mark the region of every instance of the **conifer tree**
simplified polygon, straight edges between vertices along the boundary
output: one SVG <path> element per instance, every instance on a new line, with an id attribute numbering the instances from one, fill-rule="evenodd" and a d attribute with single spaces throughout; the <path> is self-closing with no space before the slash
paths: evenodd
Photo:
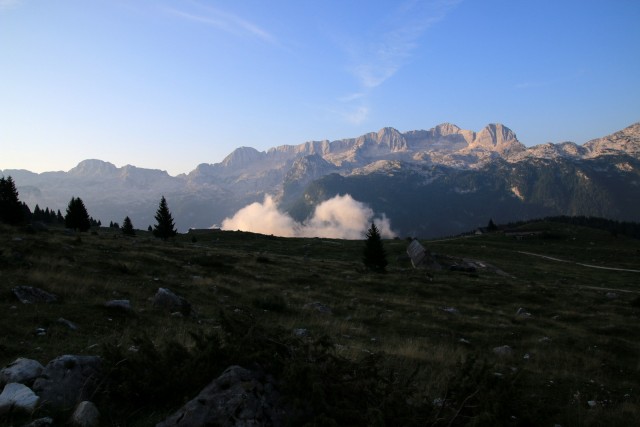
<path id="1" fill-rule="evenodd" d="M 23 209 L 18 197 L 19 195 L 14 182 L 11 176 L 6 177 L 8 178 L 0 177 L 0 221 L 8 224 L 15 225 L 20 224 L 23 220 Z"/>
<path id="2" fill-rule="evenodd" d="M 153 228 L 153 232 L 154 236 L 165 240 L 176 235 L 178 231 L 173 227 L 175 226 L 174 221 L 168 207 L 166 200 L 164 196 L 162 196 L 159 206 L 155 216 L 157 223 Z"/>
<path id="3" fill-rule="evenodd" d="M 72 197 L 71 201 L 70 201 L 66 211 L 65 222 L 65 227 L 78 230 L 82 232 L 88 231 L 91 225 L 90 218 L 83 202 L 79 197 L 77 198 Z"/>
<path id="4" fill-rule="evenodd" d="M 135 236 L 135 230 L 134 230 L 132 222 L 128 216 L 126 216 L 123 221 L 122 231 L 124 235 L 133 236 Z"/>
<path id="5" fill-rule="evenodd" d="M 378 272 L 385 272 L 387 264 L 386 253 L 384 249 L 379 231 L 373 222 L 367 232 L 363 257 L 363 262 L 368 269 Z"/>

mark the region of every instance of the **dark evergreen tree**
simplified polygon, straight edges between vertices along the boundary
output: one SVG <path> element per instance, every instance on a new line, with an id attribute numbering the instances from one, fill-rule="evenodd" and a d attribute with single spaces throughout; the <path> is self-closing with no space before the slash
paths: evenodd
<path id="1" fill-rule="evenodd" d="M 124 235 L 135 236 L 135 230 L 134 230 L 132 222 L 128 216 L 126 216 L 123 221 L 122 231 Z"/>
<path id="2" fill-rule="evenodd" d="M 150 232 L 154 231 L 153 230 L 153 229 L 151 225 L 149 225 L 147 230 Z"/>
<path id="3" fill-rule="evenodd" d="M 363 257 L 363 262 L 368 269 L 378 272 L 385 272 L 387 264 L 386 253 L 384 249 L 379 231 L 373 222 L 367 232 Z"/>
<path id="4" fill-rule="evenodd" d="M 31 222 L 33 217 L 33 215 L 30 209 L 26 203 L 22 201 L 22 205 L 23 217 L 24 218 L 26 222 Z"/>
<path id="5" fill-rule="evenodd" d="M 489 232 L 493 232 L 498 230 L 498 228 L 494 222 L 493 221 L 491 217 L 487 226 L 487 231 Z"/>
<path id="6" fill-rule="evenodd" d="M 62 224 L 64 224 L 64 216 L 62 215 L 60 210 L 58 209 L 57 213 L 56 218 L 57 223 Z"/>
<path id="7" fill-rule="evenodd" d="M 79 197 L 77 198 L 72 197 L 71 201 L 70 201 L 66 211 L 65 222 L 65 227 L 81 231 L 81 232 L 88 231 L 91 225 L 90 218 L 83 202 Z"/>
<path id="8" fill-rule="evenodd" d="M 11 176 L 6 177 L 8 178 L 0 177 L 0 221 L 8 224 L 15 225 L 22 223 L 24 220 L 23 213 L 23 209 L 18 197 L 19 195 L 14 182 Z"/>
<path id="9" fill-rule="evenodd" d="M 165 240 L 176 235 L 178 231 L 173 227 L 175 226 L 174 221 L 168 207 L 166 200 L 164 196 L 162 196 L 159 206 L 155 216 L 157 223 L 153 228 L 153 232 L 154 236 Z"/>
<path id="10" fill-rule="evenodd" d="M 35 221 L 41 221 L 42 219 L 42 212 L 38 204 L 36 204 L 36 205 L 33 212 L 32 220 Z"/>

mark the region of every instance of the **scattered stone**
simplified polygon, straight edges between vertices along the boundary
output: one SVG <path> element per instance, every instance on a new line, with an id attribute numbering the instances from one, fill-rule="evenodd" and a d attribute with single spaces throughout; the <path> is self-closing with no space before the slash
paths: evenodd
<path id="1" fill-rule="evenodd" d="M 61 317 L 57 319 L 57 322 L 66 326 L 71 330 L 75 330 L 74 331 L 78 329 L 78 327 L 75 323 Z"/>
<path id="2" fill-rule="evenodd" d="M 100 357 L 94 356 L 63 355 L 49 362 L 44 369 L 41 376 L 34 382 L 33 389 L 42 400 L 42 404 L 58 410 L 71 410 L 78 403 L 91 397 L 97 388 L 100 377 L 100 371 L 102 362 Z"/>
<path id="3" fill-rule="evenodd" d="M 192 310 L 191 305 L 185 298 L 177 295 L 167 288 L 159 288 L 153 299 L 153 307 L 169 311 L 172 313 L 179 312 L 185 316 L 189 316 Z"/>
<path id="4" fill-rule="evenodd" d="M 330 314 L 332 313 L 332 309 L 328 306 L 316 301 L 317 302 L 314 302 L 308 303 L 303 306 L 303 309 L 312 310 L 314 310 L 320 313 L 325 314 Z"/>
<path id="5" fill-rule="evenodd" d="M 71 418 L 71 424 L 80 427 L 95 427 L 99 426 L 100 413 L 96 407 L 92 402 L 88 401 L 83 401 L 78 404 Z"/>
<path id="6" fill-rule="evenodd" d="M 605 294 L 606 298 L 607 298 L 611 300 L 617 299 L 620 296 L 617 293 L 613 292 L 608 292 Z"/>
<path id="7" fill-rule="evenodd" d="M 35 334 L 38 336 L 42 336 L 46 335 L 46 329 L 40 327 L 35 329 Z"/>
<path id="8" fill-rule="evenodd" d="M 460 338 L 459 341 L 461 343 L 466 344 L 470 344 L 470 341 L 464 338 Z"/>
<path id="9" fill-rule="evenodd" d="M 199 395 L 187 403 L 179 410 L 164 421 L 159 423 L 155 427 L 179 427 L 213 425 L 222 427 L 235 426 L 283 425 L 286 414 L 280 403 L 280 397 L 273 384 L 268 378 L 263 378 L 253 372 L 238 366 L 231 366 L 225 370 L 223 374 L 202 390 Z"/>
<path id="10" fill-rule="evenodd" d="M 53 418 L 49 417 L 43 417 L 45 418 L 41 418 L 34 420 L 28 424 L 27 424 L 21 427 L 53 427 L 54 423 L 54 422 Z"/>
<path id="11" fill-rule="evenodd" d="M 529 355 L 531 354 L 527 353 L 522 357 L 524 358 L 522 359 L 529 360 L 531 356 Z"/>
<path id="12" fill-rule="evenodd" d="M 588 403 L 589 407 L 593 408 L 594 407 L 597 405 L 597 402 L 593 400 L 590 400 L 586 403 Z"/>
<path id="13" fill-rule="evenodd" d="M 493 352 L 497 355 L 503 357 L 511 356 L 513 354 L 513 350 L 510 346 L 506 345 L 505 345 L 493 348 Z"/>
<path id="14" fill-rule="evenodd" d="M 549 336 L 545 336 L 541 338 L 537 341 L 540 343 L 547 343 L 551 341 L 551 338 L 547 337 Z"/>
<path id="15" fill-rule="evenodd" d="M 308 330 L 304 328 L 298 328 L 293 331 L 294 336 L 301 338 L 308 337 L 310 334 Z"/>
<path id="16" fill-rule="evenodd" d="M 17 383 L 29 385 L 39 376 L 44 368 L 38 361 L 24 358 L 18 358 L 0 371 L 0 385 L 11 383 Z"/>
<path id="17" fill-rule="evenodd" d="M 9 383 L 4 388 L 0 396 L 0 415 L 7 414 L 13 412 L 20 412 L 30 414 L 35 410 L 39 402 L 39 397 L 28 387 L 22 384 L 16 383 Z"/>
<path id="18" fill-rule="evenodd" d="M 444 311 L 448 313 L 457 315 L 460 314 L 459 310 L 453 307 L 445 307 L 441 310 Z"/>
<path id="19" fill-rule="evenodd" d="M 22 304 L 45 303 L 51 303 L 57 301 L 57 296 L 53 294 L 38 288 L 29 286 L 18 286 L 12 290 L 14 294 L 19 300 Z"/>
<path id="20" fill-rule="evenodd" d="M 133 309 L 131 305 L 130 300 L 122 299 L 118 299 L 116 300 L 112 300 L 105 302 L 104 306 L 111 309 L 120 310 L 124 312 L 129 313 L 133 311 Z"/>
<path id="21" fill-rule="evenodd" d="M 516 316 L 526 318 L 532 317 L 532 314 L 525 309 L 521 307 L 517 310 L 516 315 Z"/>

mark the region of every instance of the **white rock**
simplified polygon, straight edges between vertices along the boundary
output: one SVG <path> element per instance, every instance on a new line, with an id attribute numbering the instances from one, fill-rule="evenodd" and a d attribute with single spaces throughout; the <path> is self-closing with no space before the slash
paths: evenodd
<path id="1" fill-rule="evenodd" d="M 493 348 L 493 351 L 496 355 L 505 357 L 508 356 L 512 355 L 513 351 L 511 347 L 507 345 L 497 347 Z"/>
<path id="2" fill-rule="evenodd" d="M 10 383 L 5 386 L 3 391 L 0 395 L 0 415 L 14 411 L 18 411 L 28 413 L 32 413 L 36 408 L 40 399 L 30 388 L 22 384 L 16 383 Z"/>
<path id="3" fill-rule="evenodd" d="M 44 367 L 39 362 L 35 360 L 23 358 L 18 358 L 0 371 L 0 385 L 11 383 L 16 383 L 27 384 L 33 382 L 41 373 Z"/>
<path id="4" fill-rule="evenodd" d="M 100 415 L 98 410 L 92 402 L 88 401 L 83 401 L 78 404 L 71 418 L 71 423 L 76 426 L 83 427 L 94 427 L 99 425 L 99 421 Z"/>

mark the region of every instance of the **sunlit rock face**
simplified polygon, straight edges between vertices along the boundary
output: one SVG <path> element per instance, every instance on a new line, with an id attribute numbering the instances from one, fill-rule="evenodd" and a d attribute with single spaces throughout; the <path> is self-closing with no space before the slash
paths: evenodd
<path id="1" fill-rule="evenodd" d="M 514 131 L 499 123 L 490 124 L 479 131 L 465 130 L 451 123 L 443 123 L 429 129 L 404 132 L 388 127 L 353 138 L 304 142 L 297 145 L 281 145 L 262 151 L 249 147 L 239 147 L 218 163 L 202 163 L 187 175 L 171 176 L 165 171 L 141 168 L 131 165 L 119 167 L 105 161 L 93 159 L 83 161 L 68 172 L 49 172 L 38 174 L 23 170 L 4 170 L 1 174 L 13 176 L 22 200 L 33 209 L 37 205 L 64 212 L 71 197 L 81 197 L 91 216 L 107 224 L 111 221 L 120 223 L 129 215 L 135 228 L 144 229 L 155 223 L 154 215 L 161 197 L 166 197 L 180 232 L 219 225 L 247 205 L 264 201 L 265 195 L 271 195 L 278 208 L 291 213 L 299 221 L 312 214 L 316 205 L 335 196 L 355 192 L 348 185 L 354 185 L 360 194 L 355 199 L 373 207 L 377 214 L 387 213 L 395 229 L 402 233 L 406 220 L 390 217 L 390 212 L 401 210 L 409 217 L 412 208 L 407 205 L 416 193 L 414 188 L 441 189 L 431 195 L 433 205 L 446 210 L 447 191 L 466 196 L 464 210 L 468 212 L 468 219 L 459 220 L 460 228 L 474 226 L 486 213 L 469 198 L 473 194 L 483 194 L 483 182 L 469 183 L 470 176 L 492 183 L 495 194 L 487 194 L 483 206 L 498 206 L 492 197 L 519 200 L 524 206 L 518 215 L 596 213 L 586 209 L 589 200 L 599 199 L 608 207 L 597 212 L 622 220 L 624 211 L 630 211 L 624 196 L 627 187 L 640 184 L 637 164 L 640 159 L 640 122 L 613 134 L 579 145 L 572 142 L 550 143 L 527 147 L 518 140 Z M 369 187 L 383 175 L 394 189 L 394 197 L 383 198 L 377 191 L 361 191 L 351 178 L 363 180 L 369 177 Z M 347 179 L 329 194 L 316 194 L 332 174 Z M 563 196 L 561 191 L 548 191 L 544 186 L 551 182 L 559 188 L 575 179 L 577 188 Z M 562 199 L 573 199 L 583 188 L 585 200 L 576 201 L 570 209 Z M 552 176 L 566 176 L 567 180 L 559 181 Z M 536 203 L 541 203 L 546 209 L 538 209 Z M 581 169 L 569 173 L 566 168 Z M 589 194 L 596 191 L 598 198 Z"/>

